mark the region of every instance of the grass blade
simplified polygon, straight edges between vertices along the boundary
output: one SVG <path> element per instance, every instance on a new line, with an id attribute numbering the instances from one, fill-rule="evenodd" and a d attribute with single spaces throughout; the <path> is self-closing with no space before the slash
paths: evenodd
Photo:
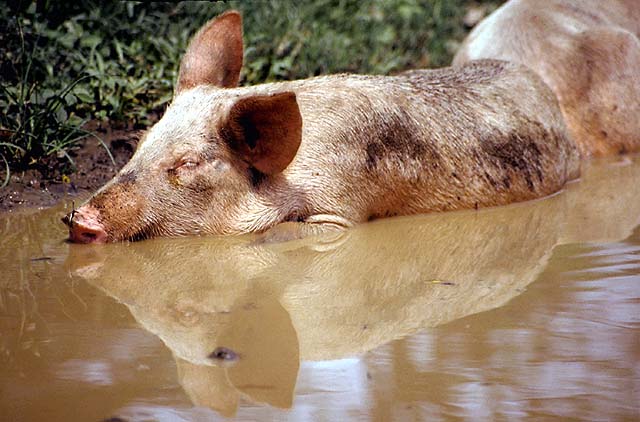
<path id="1" fill-rule="evenodd" d="M 93 132 L 80 128 L 77 128 L 78 131 L 87 135 L 87 136 L 91 136 L 97 139 L 107 153 L 111 161 L 115 166 L 116 164 L 115 160 L 111 152 L 106 144 L 103 139 Z"/>
<path id="2" fill-rule="evenodd" d="M 10 178 L 10 172 L 9 163 L 5 157 L 4 154 L 0 154 L 5 164 L 5 169 L 6 175 L 3 183 L 0 187 L 4 188 L 5 187 L 8 185 Z"/>

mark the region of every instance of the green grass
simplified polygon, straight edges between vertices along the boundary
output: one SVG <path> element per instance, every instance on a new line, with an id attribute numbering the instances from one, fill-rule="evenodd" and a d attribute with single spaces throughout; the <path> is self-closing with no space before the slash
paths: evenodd
<path id="1" fill-rule="evenodd" d="M 468 0 L 321 0 L 296 2 L 289 0 L 222 2 L 141 3 L 137 2 L 58 2 L 41 0 L 36 3 L 13 1 L 0 9 L 0 61 L 0 165 L 4 166 L 2 181 L 8 181 L 10 171 L 20 171 L 31 167 L 56 168 L 64 172 L 73 171 L 73 161 L 69 152 L 87 132 L 82 128 L 88 120 L 97 120 L 110 124 L 129 122 L 138 127 L 148 126 L 151 113 L 162 110 L 170 100 L 180 58 L 191 35 L 206 21 L 229 8 L 240 9 L 244 18 L 245 44 L 245 63 L 240 84 L 254 84 L 267 81 L 294 79 L 339 72 L 388 74 L 409 68 L 442 66 L 449 64 L 456 45 L 466 34 L 462 20 Z M 492 6 L 498 1 L 484 1 Z"/>

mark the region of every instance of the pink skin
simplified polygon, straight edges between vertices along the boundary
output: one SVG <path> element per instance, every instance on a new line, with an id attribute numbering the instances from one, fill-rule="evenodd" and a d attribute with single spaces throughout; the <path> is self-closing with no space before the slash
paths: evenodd
<path id="1" fill-rule="evenodd" d="M 99 212 L 91 206 L 84 206 L 64 217 L 62 221 L 69 226 L 69 241 L 76 243 L 106 243 L 107 239 L 107 234 L 102 223 L 98 221 Z"/>

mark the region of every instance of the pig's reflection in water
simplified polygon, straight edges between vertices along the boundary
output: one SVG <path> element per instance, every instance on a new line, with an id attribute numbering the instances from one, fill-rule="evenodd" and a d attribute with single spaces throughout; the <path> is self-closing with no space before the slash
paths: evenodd
<path id="1" fill-rule="evenodd" d="M 240 397 L 282 408 L 290 408 L 301 360 L 328 360 L 357 355 L 401 337 L 469 315 L 501 306 L 526 288 L 544 268 L 556 244 L 624 239 L 639 222 L 640 166 L 636 165 L 610 165 L 586 168 L 582 180 L 563 193 L 544 200 L 478 212 L 464 212 L 385 220 L 357 227 L 332 238 L 312 238 L 280 244 L 255 244 L 251 238 L 158 239 L 129 245 L 72 246 L 70 259 L 75 274 L 83 277 L 126 305 L 141 326 L 160 337 L 173 353 L 177 363 L 179 379 L 194 404 L 207 406 L 229 416 L 236 412 Z"/>

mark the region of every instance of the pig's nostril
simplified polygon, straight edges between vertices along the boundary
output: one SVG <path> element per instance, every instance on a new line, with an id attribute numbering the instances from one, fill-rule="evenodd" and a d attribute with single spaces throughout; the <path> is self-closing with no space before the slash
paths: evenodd
<path id="1" fill-rule="evenodd" d="M 75 242 L 82 243 L 104 243 L 106 240 L 106 234 L 103 229 L 97 228 L 80 227 L 76 226 L 70 230 L 70 239 Z"/>
<path id="2" fill-rule="evenodd" d="M 71 226 L 70 224 L 69 233 L 69 239 L 71 242 L 82 243 L 104 243 L 107 239 L 107 235 L 104 229 L 100 225 L 90 226 L 75 220 Z"/>
<path id="3" fill-rule="evenodd" d="M 96 233 L 92 232 L 82 232 L 84 233 L 80 233 L 80 237 L 81 236 L 89 240 L 95 240 L 97 236 Z"/>

